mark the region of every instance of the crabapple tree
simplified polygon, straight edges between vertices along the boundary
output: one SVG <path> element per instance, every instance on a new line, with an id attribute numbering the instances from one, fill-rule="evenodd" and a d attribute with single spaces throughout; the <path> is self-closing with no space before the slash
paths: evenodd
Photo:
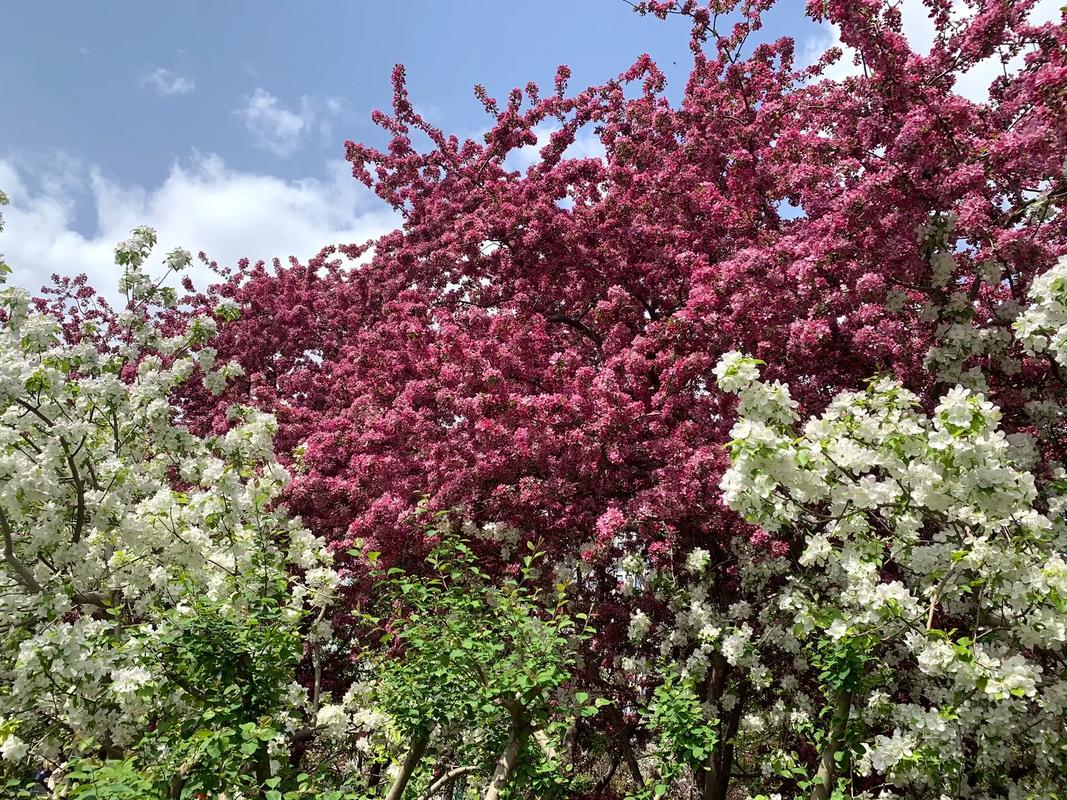
<path id="1" fill-rule="evenodd" d="M 67 342 L 57 318 L 37 311 L 23 290 L 5 288 L 0 295 L 0 530 L 3 536 L 0 606 L 0 749 L 6 796 L 43 769 L 58 792 L 101 791 L 100 782 L 138 788 L 144 797 L 184 797 L 198 790 L 250 791 L 288 779 L 289 753 L 296 732 L 314 725 L 316 699 L 295 683 L 297 664 L 328 632 L 322 617 L 339 581 L 323 543 L 275 504 L 290 475 L 273 457 L 274 419 L 253 408 L 231 408 L 232 427 L 222 436 L 201 438 L 187 431 L 169 397 L 183 383 L 197 378 L 215 392 L 239 371 L 233 364 L 218 364 L 209 343 L 217 327 L 214 316 L 193 316 L 182 330 L 167 336 L 153 320 L 152 307 L 167 294 L 142 267 L 156 239 L 153 230 L 141 227 L 115 250 L 128 302 L 103 350 L 89 328 L 80 343 Z M 169 269 L 182 269 L 190 255 L 178 249 L 165 258 Z"/>

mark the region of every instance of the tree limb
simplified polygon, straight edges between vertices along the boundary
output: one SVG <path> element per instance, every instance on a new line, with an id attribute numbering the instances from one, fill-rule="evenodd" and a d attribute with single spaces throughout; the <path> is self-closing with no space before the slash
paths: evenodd
<path id="1" fill-rule="evenodd" d="M 465 775 L 479 771 L 481 767 L 468 765 L 454 768 L 446 772 L 430 785 L 422 796 L 421 800 L 428 800 L 459 778 Z"/>

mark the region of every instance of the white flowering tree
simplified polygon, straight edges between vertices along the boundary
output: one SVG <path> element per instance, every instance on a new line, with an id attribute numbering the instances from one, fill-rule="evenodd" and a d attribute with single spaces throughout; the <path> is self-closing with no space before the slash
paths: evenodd
<path id="1" fill-rule="evenodd" d="M 1024 468 L 1023 444 L 998 430 L 999 411 L 980 395 L 958 386 L 948 392 L 929 416 L 922 412 L 917 397 L 891 380 L 874 380 L 865 391 L 839 394 L 822 415 L 800 423 L 786 385 L 760 381 L 757 361 L 732 352 L 715 369 L 721 388 L 739 395 L 738 419 L 730 446 L 732 465 L 722 480 L 725 502 L 751 522 L 792 542 L 792 555 L 750 570 L 746 580 L 766 594 L 765 605 L 725 630 L 708 632 L 711 649 L 740 670 L 736 681 L 762 693 L 763 707 L 750 724 L 775 743 L 766 777 L 807 775 L 800 785 L 815 799 L 847 795 L 856 778 L 874 796 L 1045 798 L 1059 796 L 1067 769 L 1065 646 L 1067 639 L 1067 531 L 1063 518 L 1066 481 L 1062 468 L 1041 488 Z M 1019 326 L 1031 336 L 1032 347 L 1055 346 L 1059 316 L 1042 311 L 1042 320 Z M 1039 282 L 1051 294 L 1062 291 L 1062 277 Z M 816 764 L 802 753 L 818 753 Z"/>
<path id="2" fill-rule="evenodd" d="M 0 770 L 7 797 L 42 779 L 69 796 L 106 796 L 106 786 L 140 797 L 186 797 L 201 791 L 256 794 L 286 786 L 292 740 L 307 733 L 319 699 L 293 682 L 306 648 L 326 635 L 322 613 L 338 581 L 322 543 L 274 505 L 289 476 L 273 457 L 274 419 L 251 409 L 232 408 L 233 428 L 225 435 L 201 439 L 185 429 L 169 397 L 175 386 L 198 377 L 217 390 L 236 369 L 213 364 L 213 318 L 195 317 L 183 332 L 167 336 L 153 321 L 154 308 L 174 297 L 143 269 L 156 235 L 144 227 L 116 249 L 128 303 L 105 347 L 98 332 L 86 330 L 80 343 L 69 343 L 55 318 L 35 311 L 24 291 L 7 288 L 0 293 L 0 530 L 4 539 L 0 582 Z M 190 256 L 179 249 L 166 257 L 167 271 L 183 269 Z"/>
<path id="3" fill-rule="evenodd" d="M 1052 368 L 1025 408 L 1037 437 L 1002 432 L 1000 413 L 980 392 L 986 381 L 979 368 L 960 369 L 976 353 L 1022 363 L 1014 344 L 971 324 L 961 310 L 958 336 L 946 326 L 928 361 L 934 378 L 967 384 L 948 389 L 928 412 L 916 396 L 894 381 L 874 379 L 865 390 L 837 395 L 821 415 L 801 421 L 787 385 L 760 380 L 760 362 L 735 352 L 723 356 L 714 372 L 721 388 L 739 397 L 730 447 L 731 465 L 721 483 L 724 502 L 757 528 L 713 553 L 698 547 L 680 564 L 657 565 L 633 554 L 621 562 L 622 592 L 640 603 L 629 618 L 629 652 L 620 660 L 622 674 L 656 686 L 643 712 L 643 725 L 652 739 L 644 761 L 652 797 L 660 786 L 724 799 L 733 775 L 774 800 L 785 797 L 1056 798 L 1067 790 L 1067 525 L 1064 521 L 1067 474 L 1059 463 L 1044 461 L 1054 442 L 1067 354 L 1067 256 L 1030 287 L 1029 304 L 1011 313 L 1018 346 L 1029 357 L 1047 358 Z M 941 233 L 924 233 L 936 255 Z"/>

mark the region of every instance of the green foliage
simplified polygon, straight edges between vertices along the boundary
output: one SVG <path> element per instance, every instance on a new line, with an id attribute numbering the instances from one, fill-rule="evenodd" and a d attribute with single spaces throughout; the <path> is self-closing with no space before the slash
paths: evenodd
<path id="1" fill-rule="evenodd" d="M 576 718 L 593 716 L 607 702 L 570 689 L 579 643 L 591 635 L 586 615 L 570 613 L 566 583 L 547 584 L 539 568 L 544 554 L 529 542 L 516 577 L 496 581 L 481 568 L 471 544 L 453 531 L 444 515 L 438 515 L 426 533 L 435 543 L 428 557 L 429 575 L 412 575 L 395 568 L 388 570 L 382 589 L 385 643 L 395 646 L 395 655 L 381 660 L 378 673 L 379 700 L 405 738 L 434 733 L 438 751 L 445 749 L 451 762 L 483 764 L 487 774 L 517 724 L 536 730 L 543 741 L 558 742 Z M 565 794 L 571 778 L 564 766 L 547 751 L 530 743 L 515 779 L 541 798 Z M 375 563 L 377 553 L 366 556 Z"/>
<path id="2" fill-rule="evenodd" d="M 64 782 L 70 797 L 79 800 L 131 800 L 143 798 L 162 798 L 164 795 L 151 779 L 150 774 L 141 768 L 133 758 L 108 760 L 101 762 L 89 759 L 79 759 L 72 761 Z"/>
<path id="3" fill-rule="evenodd" d="M 675 670 L 668 670 L 662 682 L 655 689 L 652 700 L 645 713 L 644 725 L 655 735 L 655 748 L 656 780 L 639 793 L 631 796 L 631 800 L 643 800 L 665 796 L 675 781 L 688 771 L 702 769 L 718 740 L 718 735 L 714 727 L 707 722 L 695 681 L 692 677 L 681 676 Z"/>
<path id="4" fill-rule="evenodd" d="M 190 607 L 165 612 L 154 654 L 170 682 L 184 692 L 190 711 L 181 717 L 160 720 L 151 731 L 146 731 L 143 752 L 150 746 L 162 755 L 156 763 L 139 763 L 134 759 L 100 759 L 98 746 L 90 741 L 80 743 L 83 756 L 63 781 L 71 797 L 88 800 L 131 797 L 164 798 L 177 786 L 182 797 L 240 791 L 255 795 L 266 783 L 261 776 L 269 775 L 270 745 L 282 734 L 276 727 L 284 717 L 285 693 L 302 654 L 302 641 L 282 607 L 284 583 L 254 587 L 247 597 L 229 599 L 243 604 L 246 612 L 239 622 L 230 614 L 220 613 L 218 603 L 203 598 Z M 300 791 L 302 781 L 284 769 L 285 755 L 275 762 L 280 768 L 268 780 L 273 790 Z"/>

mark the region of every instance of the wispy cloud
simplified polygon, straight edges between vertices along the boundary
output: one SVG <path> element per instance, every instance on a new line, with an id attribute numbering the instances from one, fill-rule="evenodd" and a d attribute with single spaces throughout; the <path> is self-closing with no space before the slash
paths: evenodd
<path id="1" fill-rule="evenodd" d="M 302 97 L 298 108 L 294 109 L 287 106 L 278 98 L 263 88 L 257 88 L 234 113 L 242 119 L 252 136 L 254 145 L 269 151 L 282 158 L 289 157 L 300 148 L 308 136 L 315 131 L 328 135 L 331 131 L 331 120 L 341 114 L 346 106 L 345 101 L 334 97 L 319 99 L 309 96 Z"/>
<path id="2" fill-rule="evenodd" d="M 195 90 L 195 82 L 190 78 L 180 76 L 168 69 L 161 67 L 157 67 L 142 78 L 141 84 L 148 86 L 161 96 L 185 95 Z"/>
<path id="3" fill-rule="evenodd" d="M 257 88 L 245 105 L 235 111 L 244 121 L 253 138 L 253 143 L 257 146 L 270 151 L 283 158 L 290 156 L 299 148 L 301 138 L 310 123 L 306 108 L 297 113 L 283 105 L 278 98 L 261 88 Z"/>

